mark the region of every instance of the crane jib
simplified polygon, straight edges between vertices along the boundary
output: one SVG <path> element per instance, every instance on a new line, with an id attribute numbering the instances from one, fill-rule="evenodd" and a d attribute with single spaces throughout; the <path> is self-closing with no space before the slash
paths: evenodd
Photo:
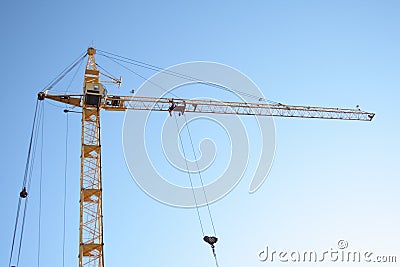
<path id="1" fill-rule="evenodd" d="M 83 102 L 90 105 L 97 105 L 102 109 L 112 111 L 139 110 L 168 111 L 176 111 L 182 113 L 187 112 L 246 115 L 265 116 L 311 118 L 327 119 L 348 120 L 371 121 L 375 115 L 374 113 L 363 111 L 359 109 L 334 108 L 307 106 L 297 106 L 281 104 L 252 103 L 238 102 L 227 102 L 211 100 L 169 99 L 171 98 L 159 98 L 132 96 L 123 96 L 109 95 L 103 96 L 104 92 L 95 91 L 88 89 L 86 95 L 51 95 L 41 91 L 38 96 L 39 100 L 43 100 L 45 98 L 72 105 L 82 107 Z M 172 101 L 175 108 L 171 109 Z"/>

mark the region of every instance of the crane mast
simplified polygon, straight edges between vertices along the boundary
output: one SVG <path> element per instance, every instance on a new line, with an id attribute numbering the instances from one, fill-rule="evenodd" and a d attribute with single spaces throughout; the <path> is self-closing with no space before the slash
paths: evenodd
<path id="1" fill-rule="evenodd" d="M 101 109 L 112 111 L 141 110 L 147 110 L 177 112 L 181 115 L 188 112 L 266 116 L 292 117 L 349 120 L 371 121 L 375 114 L 357 109 L 348 109 L 305 106 L 295 106 L 280 104 L 233 102 L 224 102 L 212 100 L 200 100 L 161 98 L 134 96 L 125 96 L 107 95 L 106 91 L 99 79 L 100 73 L 96 66 L 95 58 L 96 50 L 90 46 L 87 52 L 88 57 L 84 77 L 83 94 L 67 95 L 53 95 L 45 91 L 38 94 L 38 100 L 48 99 L 82 108 L 81 148 L 80 185 L 80 214 L 79 237 L 79 267 L 104 267 L 103 245 L 102 183 L 101 160 L 100 114 Z M 110 78 L 119 85 L 120 81 L 106 75 Z"/>
<path id="2" fill-rule="evenodd" d="M 103 226 L 102 203 L 102 183 L 100 133 L 100 103 L 104 90 L 103 86 L 99 83 L 99 77 L 100 73 L 96 66 L 95 57 L 96 50 L 93 48 L 88 48 L 88 58 L 84 78 L 83 93 L 85 97 L 82 102 L 81 156 L 80 179 L 80 215 L 79 238 L 79 267 L 104 267 L 103 248 Z"/>

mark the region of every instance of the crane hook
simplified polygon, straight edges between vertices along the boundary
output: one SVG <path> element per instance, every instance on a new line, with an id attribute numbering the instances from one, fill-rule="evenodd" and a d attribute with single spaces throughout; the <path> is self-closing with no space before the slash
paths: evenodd
<path id="1" fill-rule="evenodd" d="M 213 251 L 214 256 L 216 256 L 215 252 L 215 248 L 214 244 L 218 241 L 218 238 L 213 236 L 204 236 L 203 240 L 207 243 L 210 244 L 210 245 L 212 249 L 212 253 Z"/>

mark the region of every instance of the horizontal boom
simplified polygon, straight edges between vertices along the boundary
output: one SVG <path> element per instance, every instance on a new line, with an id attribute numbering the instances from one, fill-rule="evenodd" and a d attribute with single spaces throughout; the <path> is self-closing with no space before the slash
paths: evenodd
<path id="1" fill-rule="evenodd" d="M 106 95 L 100 104 L 100 108 L 111 111 L 140 110 L 167 111 L 177 111 L 181 114 L 188 112 L 223 114 L 251 115 L 260 116 L 296 117 L 301 118 L 337 119 L 342 120 L 350 120 L 371 121 L 376 114 L 356 109 L 331 108 L 310 106 L 296 106 L 281 104 L 234 102 L 225 102 L 213 100 L 201 99 L 192 100 L 188 99 L 143 97 L 141 96 L 122 96 Z M 38 98 L 46 98 L 76 106 L 82 106 L 83 95 L 51 95 L 40 92 Z"/>

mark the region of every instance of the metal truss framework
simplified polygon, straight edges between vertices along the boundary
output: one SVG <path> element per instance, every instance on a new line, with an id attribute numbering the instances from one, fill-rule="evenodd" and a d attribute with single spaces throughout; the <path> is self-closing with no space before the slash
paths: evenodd
<path id="1" fill-rule="evenodd" d="M 295 106 L 280 104 L 233 102 L 226 102 L 211 100 L 199 100 L 162 98 L 131 96 L 124 96 L 108 95 L 100 90 L 103 86 L 99 80 L 100 72 L 97 68 L 94 56 L 97 51 L 93 48 L 88 48 L 88 58 L 84 78 L 83 94 L 75 95 L 53 95 L 46 92 L 40 92 L 38 96 L 40 100 L 49 99 L 82 108 L 81 162 L 80 177 L 80 202 L 79 267 L 104 267 L 103 245 L 102 187 L 100 129 L 100 109 L 112 111 L 141 110 L 165 111 L 182 113 L 187 112 L 265 116 L 312 118 L 348 120 L 371 121 L 376 114 L 355 109 L 330 108 L 306 106 Z M 121 81 L 105 75 L 113 80 L 111 82 L 119 85 Z"/>
<path id="2" fill-rule="evenodd" d="M 82 123 L 81 146 L 80 192 L 80 231 L 79 238 L 80 242 L 79 251 L 79 267 L 100 267 L 104 266 L 103 249 L 103 227 L 102 204 L 102 186 L 101 163 L 100 128 L 100 111 L 99 107 L 87 105 L 82 101 Z M 99 83 L 99 72 L 96 68 L 94 56 L 94 51 L 88 49 L 88 60 L 85 72 L 85 80 L 84 89 L 88 83 Z"/>
<path id="3" fill-rule="evenodd" d="M 363 111 L 359 109 L 328 108 L 324 107 L 304 106 L 297 106 L 281 104 L 254 103 L 236 102 L 227 102 L 211 100 L 200 100 L 161 98 L 133 96 L 119 96 L 107 95 L 102 104 L 102 109 L 113 111 L 138 110 L 169 111 L 171 107 L 171 101 L 185 112 L 211 113 L 218 114 L 231 114 L 244 115 L 269 116 L 307 118 L 350 120 L 371 121 L 375 115 L 374 113 Z M 46 95 L 46 98 L 52 99 L 61 102 L 76 106 L 81 106 L 83 95 Z"/>

